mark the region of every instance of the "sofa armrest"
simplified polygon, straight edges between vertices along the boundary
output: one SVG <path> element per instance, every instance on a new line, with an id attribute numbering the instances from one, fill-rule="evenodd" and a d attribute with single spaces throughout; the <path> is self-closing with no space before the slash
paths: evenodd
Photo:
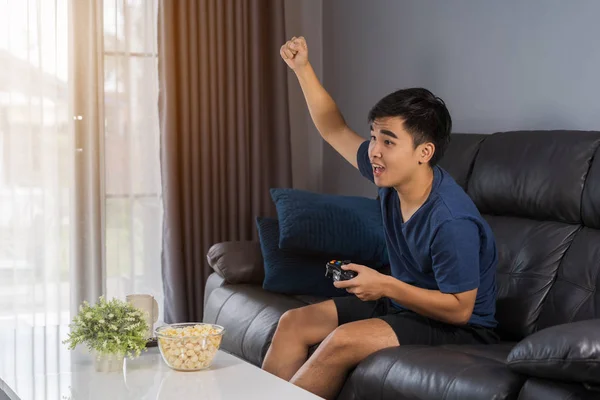
<path id="1" fill-rule="evenodd" d="M 558 325 L 543 329 L 525 338 L 513 348 L 507 358 L 507 364 L 513 371 L 532 376 L 587 384 L 591 388 L 600 384 L 600 319 L 592 319 Z"/>
<path id="2" fill-rule="evenodd" d="M 264 263 L 259 241 L 230 241 L 226 242 L 217 243 L 210 247 L 207 253 L 208 262 L 212 269 L 230 284 L 251 283 L 258 284 L 262 284 L 265 276 L 264 271 Z"/>

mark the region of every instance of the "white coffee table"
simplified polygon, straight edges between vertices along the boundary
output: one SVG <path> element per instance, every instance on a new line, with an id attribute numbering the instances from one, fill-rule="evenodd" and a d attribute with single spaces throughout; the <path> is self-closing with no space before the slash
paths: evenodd
<path id="1" fill-rule="evenodd" d="M 0 330 L 0 400 L 20 400 L 55 399 L 59 400 L 100 399 L 118 400 L 125 399 L 150 399 L 155 400 L 190 399 L 223 400 L 227 399 L 262 400 L 274 399 L 305 400 L 315 400 L 321 398 L 264 371 L 224 351 L 219 351 L 210 369 L 196 372 L 180 372 L 170 369 L 161 358 L 158 348 L 151 348 L 137 359 L 125 361 L 123 371 L 110 373 L 96 373 L 91 356 L 82 350 L 69 351 L 61 342 L 68 332 L 68 327 L 49 327 L 45 328 L 26 328 L 14 330 Z"/>

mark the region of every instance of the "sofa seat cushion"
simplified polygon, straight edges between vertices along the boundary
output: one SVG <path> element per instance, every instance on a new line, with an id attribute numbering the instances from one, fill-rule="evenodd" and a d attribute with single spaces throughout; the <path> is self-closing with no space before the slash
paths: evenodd
<path id="1" fill-rule="evenodd" d="M 600 391 L 594 391 L 586 389 L 583 384 L 575 383 L 571 383 L 555 382 L 544 379 L 536 378 L 530 378 L 525 383 L 519 395 L 518 400 L 562 400 L 566 399 L 573 400 L 596 400 L 600 399 Z"/>
<path id="2" fill-rule="evenodd" d="M 290 296 L 269 292 L 262 289 L 260 285 L 244 284 L 237 285 L 225 285 L 212 287 L 205 304 L 203 322 L 221 325 L 225 328 L 221 349 L 229 352 L 257 366 L 261 365 L 270 344 L 279 319 L 284 312 L 291 309 L 303 306 L 309 303 L 324 300 L 313 296 Z"/>
<path id="3" fill-rule="evenodd" d="M 372 355 L 359 364 L 352 373 L 340 393 L 339 400 L 428 399 L 462 400 L 467 399 L 515 399 L 527 378 L 509 370 L 504 361 L 513 344 L 502 343 L 495 345 L 436 346 L 438 347 L 410 345 L 383 350 Z"/>

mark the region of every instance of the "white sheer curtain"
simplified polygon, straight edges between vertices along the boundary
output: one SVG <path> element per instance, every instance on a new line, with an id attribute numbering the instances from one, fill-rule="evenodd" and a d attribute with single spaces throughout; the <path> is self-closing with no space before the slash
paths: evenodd
<path id="1" fill-rule="evenodd" d="M 162 283 L 160 267 L 162 211 L 160 190 L 157 63 L 156 44 L 156 0 L 0 0 L 0 327 L 65 325 L 71 321 L 70 303 L 89 287 L 82 282 L 72 280 L 73 275 L 96 280 L 103 294 L 124 299 L 128 293 L 149 293 L 154 295 L 162 307 Z M 95 55 L 98 65 L 91 65 L 72 36 L 86 29 L 98 44 Z M 73 15 L 73 2 L 86 1 L 98 25 L 84 26 Z M 100 251 L 83 275 L 72 274 L 81 262 L 82 243 Z M 93 125 L 96 129 L 85 133 L 97 142 L 98 146 L 81 146 L 75 135 Z M 84 220 L 98 221 L 99 235 L 90 235 L 77 227 Z M 86 164 L 94 169 L 82 175 L 77 157 L 91 158 L 97 161 Z M 86 113 L 77 112 L 80 99 L 96 108 Z M 98 176 L 98 190 L 88 190 L 94 183 L 85 178 L 92 175 Z M 87 82 L 78 78 L 86 67 Z M 88 207 L 95 201 L 100 207 Z"/>
<path id="2" fill-rule="evenodd" d="M 158 302 L 160 311 L 159 319 L 162 320 L 163 302 L 161 270 L 162 211 L 159 148 L 157 39 L 156 34 L 157 0 L 104 0 L 104 113 L 105 117 L 106 257 L 107 295 L 122 298 L 128 293 L 148 293 L 154 295 Z"/>

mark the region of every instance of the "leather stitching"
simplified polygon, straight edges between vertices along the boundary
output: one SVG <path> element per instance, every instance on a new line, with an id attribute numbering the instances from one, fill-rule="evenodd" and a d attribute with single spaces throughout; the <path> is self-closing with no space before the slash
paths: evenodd
<path id="1" fill-rule="evenodd" d="M 218 324 L 218 319 L 222 310 L 225 305 L 237 292 L 232 292 L 223 302 L 219 308 L 219 309 L 215 317 L 215 324 Z M 214 290 L 211 294 L 211 296 L 214 292 Z M 210 294 L 209 296 L 210 299 Z"/>
<path id="2" fill-rule="evenodd" d="M 212 294 L 220 288 L 222 288 L 228 284 L 228 282 L 222 277 L 217 273 L 216 275 L 217 275 L 223 279 L 223 280 L 220 285 L 212 289 L 208 295 L 209 296 L 204 295 L 205 297 L 205 302 L 204 307 L 207 303 L 208 304 L 210 298 Z M 210 275 L 209 278 L 210 280 Z"/>
<path id="3" fill-rule="evenodd" d="M 587 182 L 594 162 L 600 162 L 600 160 L 595 160 L 595 156 L 600 150 L 600 140 L 596 140 L 596 146 L 592 152 L 591 156 L 588 162 L 588 168 L 585 174 L 584 180 L 580 196 L 580 204 L 579 202 L 580 210 L 580 222 L 582 225 L 587 227 L 584 222 L 583 207 L 583 199 L 585 191 L 586 193 Z M 591 228 L 593 227 L 588 227 Z"/>
<path id="4" fill-rule="evenodd" d="M 573 322 L 574 319 L 579 310 L 588 299 L 595 293 L 596 289 L 594 286 L 594 290 L 589 291 L 588 295 L 584 297 L 580 303 L 575 307 L 568 322 Z M 597 268 L 595 272 L 596 272 L 595 277 L 592 281 L 593 282 L 597 282 L 598 276 L 599 273 L 600 275 L 600 269 Z M 578 285 L 576 285 L 571 282 L 565 280 L 563 281 L 568 282 L 578 287 L 581 287 Z M 577 233 L 578 233 L 584 229 L 580 228 Z M 568 251 L 571 248 L 569 247 L 570 248 L 566 250 Z M 575 239 L 576 238 L 574 238 L 573 243 Z M 566 257 L 566 252 L 565 255 Z"/>
<path id="5" fill-rule="evenodd" d="M 568 321 L 569 323 L 574 322 L 574 319 L 577 314 L 579 311 L 579 310 L 583 305 L 592 295 L 591 291 L 587 296 L 584 297 L 581 301 L 574 309 Z"/>
<path id="6" fill-rule="evenodd" d="M 557 266 L 556 271 L 550 283 L 550 287 L 545 295 L 541 300 L 539 304 L 540 304 L 539 311 L 532 322 L 532 326 L 534 327 L 534 331 L 538 330 L 537 326 L 541 315 L 545 307 L 545 303 L 550 296 L 553 291 L 554 286 L 559 279 L 564 261 L 567 257 L 570 250 L 578 234 L 582 229 L 580 225 L 576 230 L 569 235 L 562 241 L 558 247 L 562 246 L 566 241 L 570 240 L 567 247 L 561 257 Z"/>
<path id="7" fill-rule="evenodd" d="M 246 336 L 250 326 L 251 326 L 254 321 L 269 305 L 270 304 L 266 304 L 259 310 L 248 324 L 245 329 L 243 334 L 240 347 L 241 347 L 241 352 L 244 359 L 248 359 L 248 358 L 244 352 L 244 344 Z"/>
<path id="8" fill-rule="evenodd" d="M 575 396 L 577 395 L 576 393 L 572 393 L 564 400 L 572 400 L 576 398 Z"/>
<path id="9" fill-rule="evenodd" d="M 579 284 L 574 282 L 567 279 L 561 278 L 560 281 L 564 283 L 566 283 L 579 289 L 585 292 L 593 293 L 596 290 L 593 288 L 588 288 L 584 287 Z"/>
<path id="10" fill-rule="evenodd" d="M 525 240 L 521 245 L 521 246 L 518 251 L 515 255 L 510 266 L 508 273 L 512 276 L 513 272 L 514 274 L 517 266 L 517 261 L 522 253 L 529 243 L 529 239 L 531 236 L 530 234 L 534 227 L 530 226 L 529 226 L 527 231 L 524 235 L 526 239 Z"/>
<path id="11" fill-rule="evenodd" d="M 544 364 L 549 361 L 567 363 L 583 363 L 596 364 L 600 364 L 600 360 L 590 359 L 569 359 L 565 360 L 564 358 L 552 357 L 554 358 L 545 358 L 537 360 L 527 359 L 519 360 L 515 360 L 507 363 L 507 365 L 535 364 Z"/>
<path id="12" fill-rule="evenodd" d="M 485 365 L 497 365 L 497 363 L 490 363 L 488 364 L 482 364 L 470 365 L 465 367 L 459 371 L 458 372 L 452 379 L 448 384 L 446 388 L 442 397 L 442 400 L 445 400 L 453 383 L 457 380 L 460 375 L 467 370 L 474 368 L 480 368 Z"/>
<path id="13" fill-rule="evenodd" d="M 479 140 L 479 141 L 476 146 L 477 146 L 475 153 L 471 162 L 467 173 L 465 184 L 465 192 L 469 194 L 469 186 L 471 179 L 472 174 L 475 167 L 476 162 L 483 143 L 487 138 L 483 137 Z"/>
<path id="14" fill-rule="evenodd" d="M 530 272 L 524 273 L 523 272 L 515 273 L 510 272 L 498 271 L 497 274 L 500 275 L 507 275 L 512 278 L 521 279 L 535 279 L 533 278 L 547 279 L 551 277 L 551 276 L 539 273 L 534 272 Z"/>
<path id="15" fill-rule="evenodd" d="M 384 393 L 385 384 L 390 371 L 397 363 L 401 361 L 402 360 L 396 359 L 390 366 L 387 370 L 385 374 L 383 376 L 380 393 Z M 428 346 L 424 348 L 420 347 L 412 349 L 409 350 L 411 351 L 408 351 L 408 354 L 417 353 L 421 351 L 428 351 L 430 347 L 431 346 Z"/>
<path id="16" fill-rule="evenodd" d="M 385 384 L 387 380 L 387 378 L 391 370 L 398 361 L 399 360 L 397 360 L 390 364 L 390 365 L 387 369 L 383 377 L 381 385 L 380 393 L 383 394 L 384 392 Z"/>
<path id="17" fill-rule="evenodd" d="M 507 364 L 504 362 L 499 361 L 491 355 L 482 354 L 478 352 L 474 352 L 469 350 L 469 349 L 456 348 L 453 346 L 463 346 L 461 345 L 456 345 L 452 344 L 454 345 L 441 345 L 440 347 L 452 352 L 455 352 L 475 357 L 479 357 L 484 359 L 490 361 L 496 362 L 500 364 Z M 503 359 L 506 357 L 502 357 L 498 356 L 498 358 Z M 505 352 L 508 354 L 509 352 L 510 351 Z M 452 346 L 453 347 L 448 347 L 448 346 Z"/>
<path id="18" fill-rule="evenodd" d="M 563 245 L 567 244 L 566 248 L 561 256 L 555 272 L 552 277 L 553 283 L 556 278 L 560 270 L 561 265 L 571 246 L 574 241 L 577 234 L 581 229 L 580 226 L 571 233 L 566 236 L 556 248 L 552 249 L 552 252 L 554 252 Z M 511 276 L 523 274 L 521 273 L 515 272 L 516 264 L 517 261 L 525 249 L 530 245 L 531 241 L 531 232 L 535 227 L 530 227 L 524 236 L 526 237 L 525 242 L 521 246 L 518 252 L 515 256 L 508 273 Z M 547 275 L 542 275 L 545 277 L 550 277 Z M 540 226 L 539 224 L 536 228 Z M 552 253 L 548 255 L 549 257 Z"/>

